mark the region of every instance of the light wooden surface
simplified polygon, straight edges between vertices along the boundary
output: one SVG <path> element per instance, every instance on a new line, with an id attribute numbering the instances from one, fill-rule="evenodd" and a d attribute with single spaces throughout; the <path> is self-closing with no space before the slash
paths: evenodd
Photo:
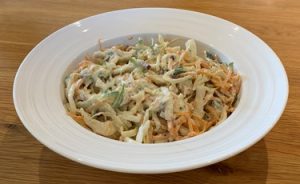
<path id="1" fill-rule="evenodd" d="M 264 183 L 273 184 L 300 183 L 300 51 L 300 1 L 296 0 L 229 0 L 199 1 L 165 1 L 157 0 L 119 1 L 115 0 L 111 1 L 98 0 L 92 1 L 61 1 L 49 0 L 45 1 L 33 0 L 0 0 L 0 183 L 127 183 L 209 183 L 213 184 L 220 183 L 253 183 L 257 184 Z M 92 168 L 78 164 L 60 156 L 51 151 L 34 139 L 21 123 L 15 111 L 12 98 L 12 90 L 13 80 L 18 67 L 28 52 L 47 35 L 67 24 L 91 15 L 113 10 L 134 7 L 171 7 L 199 11 L 227 19 L 248 29 L 260 37 L 271 46 L 281 59 L 288 73 L 290 89 L 289 100 L 286 109 L 278 123 L 266 137 L 249 149 L 234 157 L 217 164 L 203 168 L 179 173 L 156 175 L 140 175 L 116 173 Z"/>

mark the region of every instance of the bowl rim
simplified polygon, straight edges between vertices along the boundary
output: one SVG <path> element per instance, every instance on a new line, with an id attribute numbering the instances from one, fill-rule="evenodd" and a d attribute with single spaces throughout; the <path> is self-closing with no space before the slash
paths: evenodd
<path id="1" fill-rule="evenodd" d="M 81 22 L 86 21 L 91 18 L 96 17 L 100 15 L 113 13 L 116 12 L 122 12 L 140 10 L 158 10 L 162 11 L 167 10 L 188 12 L 191 13 L 200 14 L 214 18 L 237 26 L 253 36 L 262 43 L 269 48 L 273 55 L 278 60 L 282 70 L 284 74 L 281 78 L 284 80 L 285 86 L 284 90 L 285 92 L 284 100 L 284 104 L 282 105 L 281 110 L 276 116 L 276 120 L 271 123 L 267 130 L 264 130 L 264 133 L 260 134 L 261 135 L 254 138 L 250 144 L 248 144 L 241 149 L 237 149 L 231 152 L 231 154 L 222 155 L 217 159 L 212 160 L 210 163 L 211 164 L 221 161 L 239 153 L 245 150 L 253 145 L 257 142 L 269 132 L 275 125 L 281 116 L 284 110 L 287 103 L 289 90 L 288 84 L 288 80 L 287 75 L 282 63 L 279 58 L 273 50 L 264 42 L 260 38 L 244 28 L 229 21 L 210 15 L 198 12 L 187 10 L 168 8 L 135 8 L 129 9 L 117 10 L 103 13 L 92 16 L 79 20 Z M 58 149 L 54 146 L 49 145 L 41 140 L 38 135 L 34 134 L 30 127 L 26 122 L 24 117 L 22 115 L 21 110 L 18 106 L 16 98 L 17 93 L 16 88 L 20 72 L 21 71 L 26 60 L 28 60 L 33 53 L 45 42 L 58 32 L 64 31 L 72 26 L 75 22 L 63 27 L 52 33 L 45 38 L 37 44 L 23 60 L 16 74 L 14 79 L 13 90 L 13 99 L 16 111 L 19 117 L 23 124 L 30 133 L 38 140 L 53 151 L 57 153 L 74 161 L 79 162 L 83 164 L 98 168 L 101 165 L 92 163 L 83 159 L 81 160 L 71 154 L 68 154 Z M 195 168 L 207 165 L 202 163 L 200 164 L 196 163 L 196 164 L 184 167 L 181 166 L 166 170 L 161 170 L 153 171 L 145 169 L 146 170 L 138 170 L 130 168 L 124 169 L 120 168 L 112 167 L 102 165 L 101 168 L 115 171 L 133 173 L 166 173 L 186 170 Z M 146 146 L 150 147 L 169 144 L 175 144 L 179 142 L 183 143 L 187 140 L 177 141 L 173 142 L 164 144 L 142 144 L 138 146 Z"/>

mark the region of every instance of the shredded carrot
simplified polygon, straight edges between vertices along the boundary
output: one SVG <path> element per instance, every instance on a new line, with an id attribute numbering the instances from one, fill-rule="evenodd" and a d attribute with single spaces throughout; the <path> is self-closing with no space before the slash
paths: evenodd
<path id="1" fill-rule="evenodd" d="M 175 138 L 177 135 L 176 136 L 177 132 L 175 132 L 174 123 L 172 121 L 168 121 L 167 126 L 168 126 L 168 130 L 170 133 L 170 137 L 168 137 L 172 139 Z"/>
<path id="2" fill-rule="evenodd" d="M 191 118 L 188 118 L 188 127 L 190 132 L 193 132 L 194 131 L 192 121 L 191 123 Z"/>
<path id="3" fill-rule="evenodd" d="M 88 60 L 84 60 L 82 61 L 77 65 L 81 68 L 81 69 L 86 67 L 91 64 L 94 64 L 90 61 Z"/>
<path id="4" fill-rule="evenodd" d="M 197 69 L 201 69 L 201 60 L 197 60 L 195 63 L 196 70 Z"/>
<path id="5" fill-rule="evenodd" d="M 198 135 L 196 132 L 192 131 L 191 133 L 190 131 L 188 135 L 186 136 L 191 137 Z"/>
<path id="6" fill-rule="evenodd" d="M 169 134 L 165 133 L 167 134 L 163 134 L 153 135 L 153 139 L 154 143 L 156 141 L 168 141 L 169 137 Z"/>
<path id="7" fill-rule="evenodd" d="M 176 124 L 177 126 L 177 124 L 181 124 L 186 121 L 186 120 L 185 116 L 181 116 L 173 122 Z"/>
<path id="8" fill-rule="evenodd" d="M 196 114 L 192 114 L 192 117 L 194 117 L 196 122 L 198 123 L 199 127 L 202 127 L 202 131 L 199 133 L 201 133 L 207 130 L 207 124 L 209 123 L 197 115 Z"/>
<path id="9" fill-rule="evenodd" d="M 192 113 L 190 112 L 176 112 L 177 115 L 186 116 L 188 116 Z"/>
<path id="10" fill-rule="evenodd" d="M 81 125 L 86 128 L 88 128 L 88 127 L 85 122 L 83 117 L 81 115 L 77 115 L 71 112 L 67 112 L 68 115 L 72 117 L 72 119 L 73 119 Z"/>
<path id="11" fill-rule="evenodd" d="M 188 63 L 186 62 L 181 65 L 186 66 L 194 66 L 196 62 L 194 62 Z"/>
<path id="12" fill-rule="evenodd" d="M 212 66 L 210 64 L 206 62 L 203 62 L 200 64 L 202 68 L 204 68 L 208 69 Z"/>
<path id="13" fill-rule="evenodd" d="M 200 132 L 198 127 L 194 120 L 191 118 L 190 117 L 191 124 L 192 122 L 193 131 L 197 133 L 198 134 Z"/>

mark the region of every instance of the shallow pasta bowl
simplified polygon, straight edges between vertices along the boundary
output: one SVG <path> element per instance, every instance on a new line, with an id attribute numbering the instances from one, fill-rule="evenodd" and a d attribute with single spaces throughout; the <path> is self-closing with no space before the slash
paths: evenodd
<path id="1" fill-rule="evenodd" d="M 143 8 L 141 9 L 132 9 L 109 12 L 84 19 L 69 25 L 53 33 L 37 45 L 26 57 L 20 67 L 15 78 L 13 94 L 15 107 L 21 120 L 30 133 L 42 143 L 54 151 L 72 160 L 91 166 L 103 169 L 131 173 L 162 173 L 186 170 L 201 167 L 218 162 L 239 153 L 257 142 L 276 124 L 284 109 L 288 95 L 288 83 L 285 71 L 278 57 L 266 44 L 253 34 L 241 27 L 225 20 L 208 15 L 184 10 L 157 8 Z M 235 68 L 242 76 L 242 87 L 241 98 L 235 111 L 227 120 L 205 133 L 185 140 L 170 143 L 154 144 L 132 144 L 120 142 L 103 137 L 83 128 L 68 116 L 64 108 L 62 91 L 64 75 L 73 68 L 78 60 L 96 48 L 99 38 L 106 44 L 120 43 L 125 42 L 129 35 L 143 35 L 147 37 L 158 33 L 195 39 L 204 47 L 218 53 L 225 62 L 233 61 Z"/>

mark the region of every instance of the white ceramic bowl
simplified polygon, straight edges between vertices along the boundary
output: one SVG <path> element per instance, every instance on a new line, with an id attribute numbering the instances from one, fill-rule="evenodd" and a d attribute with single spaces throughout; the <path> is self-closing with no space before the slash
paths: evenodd
<path id="1" fill-rule="evenodd" d="M 108 170 L 132 173 L 162 173 L 180 171 L 204 166 L 218 162 L 234 155 L 246 149 L 262 138 L 275 124 L 284 110 L 288 95 L 288 81 L 284 68 L 275 53 L 260 39 L 240 26 L 219 18 L 205 14 L 182 10 L 158 8 L 145 8 L 141 9 L 132 9 L 110 12 L 90 17 L 71 24 L 55 32 L 42 41 L 27 55 L 19 69 L 14 82 L 14 102 L 18 115 L 27 129 L 42 143 L 54 151 L 68 158 L 86 165 Z M 62 82 L 66 71 L 81 57 L 97 45 L 99 38 L 106 40 L 129 35 L 134 35 L 144 33 L 166 33 L 195 39 L 222 53 L 227 60 L 233 61 L 237 70 L 242 76 L 242 95 L 238 107 L 228 119 L 211 130 L 199 136 L 177 142 L 158 144 L 130 144 L 108 139 L 93 133 L 81 127 L 66 115 L 61 96 Z"/>

